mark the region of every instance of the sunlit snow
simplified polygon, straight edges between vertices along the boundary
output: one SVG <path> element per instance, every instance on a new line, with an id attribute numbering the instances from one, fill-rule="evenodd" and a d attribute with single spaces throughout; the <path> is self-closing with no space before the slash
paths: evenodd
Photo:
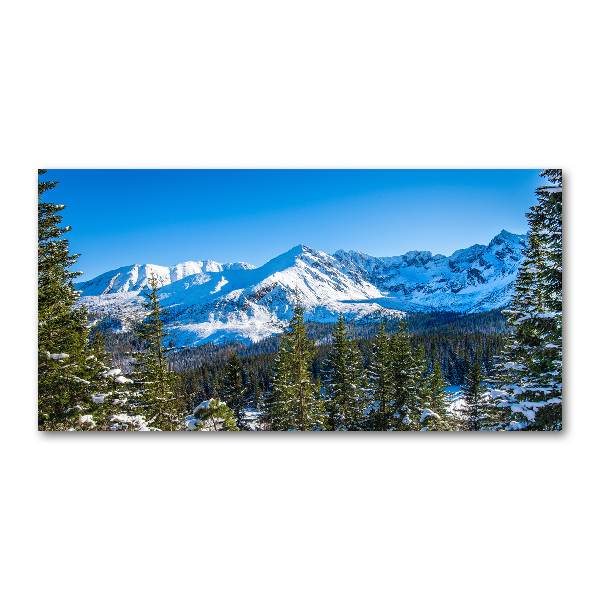
<path id="1" fill-rule="evenodd" d="M 154 273 L 162 287 L 159 293 L 161 305 L 169 311 L 166 326 L 178 345 L 192 345 L 209 341 L 221 342 L 234 339 L 255 342 L 279 332 L 291 316 L 296 292 L 305 308 L 305 319 L 318 322 L 334 322 L 340 313 L 353 320 L 376 317 L 401 317 L 408 311 L 447 310 L 461 312 L 476 312 L 508 305 L 527 237 L 503 231 L 486 246 L 479 244 L 445 257 L 425 251 L 413 251 L 401 256 L 378 258 L 358 252 L 341 250 L 331 255 L 300 245 L 257 268 L 242 262 L 223 264 L 212 261 L 185 262 L 171 267 L 152 265 L 134 265 L 114 270 L 76 286 L 82 293 L 79 302 L 86 304 L 91 312 L 117 320 L 123 330 L 129 329 L 133 321 L 144 317 L 142 292 L 147 289 L 149 276 Z"/>

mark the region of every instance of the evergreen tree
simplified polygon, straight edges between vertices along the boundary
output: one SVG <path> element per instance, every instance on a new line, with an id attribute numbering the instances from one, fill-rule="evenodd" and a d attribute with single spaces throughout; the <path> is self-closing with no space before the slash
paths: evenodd
<path id="1" fill-rule="evenodd" d="M 75 263 L 79 255 L 69 253 L 69 240 L 63 237 L 70 230 L 71 226 L 61 227 L 64 206 L 42 201 L 42 195 L 56 186 L 58 182 L 38 181 L 38 429 L 45 430 L 85 429 L 92 421 L 81 417 L 91 409 L 89 350 L 87 340 L 87 310 L 83 307 L 76 308 L 77 295 L 72 282 L 82 272 L 72 272 L 68 269 Z M 45 169 L 38 169 L 38 177 L 46 173 Z"/>
<path id="2" fill-rule="evenodd" d="M 196 408 L 193 414 L 195 419 L 193 424 L 196 431 L 237 431 L 238 427 L 236 425 L 233 411 L 223 402 L 216 398 L 212 398 L 203 402 Z"/>
<path id="3" fill-rule="evenodd" d="M 104 337 L 99 329 L 95 328 L 89 336 L 92 355 L 88 359 L 88 367 L 91 372 L 90 383 L 90 390 L 95 408 L 90 412 L 96 429 L 102 430 L 119 429 L 127 429 L 131 427 L 130 417 L 136 414 L 135 410 L 131 410 L 128 404 L 129 394 L 129 385 L 134 381 L 124 376 L 120 368 L 114 368 L 109 365 L 109 360 L 105 347 Z"/>
<path id="4" fill-rule="evenodd" d="M 348 330 L 344 318 L 340 315 L 334 330 L 333 348 L 328 360 L 325 383 L 325 401 L 329 418 L 329 429 L 338 430 L 357 430 L 361 427 L 365 405 L 365 384 L 363 374 L 362 356 L 354 340 L 348 338 Z"/>
<path id="5" fill-rule="evenodd" d="M 220 386 L 221 398 L 233 412 L 236 424 L 239 429 L 244 429 L 245 408 L 244 404 L 245 396 L 245 388 L 242 383 L 242 373 L 240 361 L 236 351 L 233 351 L 228 359 L 224 376 Z"/>
<path id="6" fill-rule="evenodd" d="M 424 377 L 422 389 L 422 403 L 423 411 L 420 418 L 420 422 L 424 428 L 429 431 L 434 430 L 451 430 L 457 426 L 449 412 L 449 404 L 447 398 L 446 388 L 448 384 L 444 376 L 441 368 L 438 362 L 434 361 L 432 369 Z"/>
<path id="7" fill-rule="evenodd" d="M 399 330 L 391 337 L 391 357 L 393 385 L 393 400 L 392 405 L 393 409 L 394 427 L 398 430 L 421 430 L 420 420 L 423 407 L 421 395 L 422 389 L 420 387 L 422 376 L 425 371 L 425 363 L 422 348 L 413 353 L 404 322 L 400 322 Z"/>
<path id="8" fill-rule="evenodd" d="M 89 359 L 94 363 L 91 368 L 93 375 L 90 379 L 90 390 L 92 394 L 92 401 L 97 405 L 93 411 L 92 416 L 97 429 L 109 429 L 112 417 L 116 414 L 116 408 L 113 403 L 118 397 L 118 384 L 116 380 L 116 371 L 120 373 L 120 369 L 111 370 L 108 364 L 108 358 L 106 352 L 104 339 L 99 329 L 95 329 L 89 337 L 92 354 Z"/>
<path id="9" fill-rule="evenodd" d="M 562 430 L 562 170 L 544 170 L 541 175 L 548 178 L 550 185 L 540 186 L 536 192 L 538 203 L 532 207 L 527 215 L 529 225 L 528 244 L 516 281 L 510 308 L 506 313 L 512 330 L 494 373 L 493 382 L 498 389 L 493 392 L 506 429 L 551 430 Z"/>
<path id="10" fill-rule="evenodd" d="M 136 324 L 135 330 L 139 338 L 145 342 L 146 348 L 136 355 L 135 371 L 136 383 L 139 389 L 137 394 L 139 406 L 149 425 L 161 430 L 175 430 L 179 428 L 180 420 L 179 407 L 173 393 L 174 377 L 173 371 L 169 370 L 167 363 L 167 354 L 170 350 L 164 347 L 166 336 L 163 319 L 165 311 L 160 306 L 158 295 L 159 288 L 157 278 L 152 274 L 148 281 L 151 290 L 143 293 L 146 299 L 142 307 L 148 311 L 148 316 L 142 321 Z"/>
<path id="11" fill-rule="evenodd" d="M 490 397 L 485 380 L 485 375 L 480 361 L 475 361 L 466 375 L 465 382 L 461 388 L 461 395 L 463 403 L 462 407 L 458 411 L 462 419 L 461 425 L 463 429 L 471 431 L 476 431 L 489 428 L 490 422 Z"/>
<path id="12" fill-rule="evenodd" d="M 381 323 L 373 345 L 373 355 L 371 365 L 368 371 L 369 383 L 368 394 L 370 403 L 367 412 L 367 420 L 366 425 L 368 429 L 377 430 L 388 430 L 391 425 L 392 412 L 391 407 L 394 389 L 390 349 L 390 339 L 385 330 L 385 325 Z"/>
<path id="13" fill-rule="evenodd" d="M 275 373 L 267 409 L 266 418 L 272 430 L 311 430 L 324 428 L 323 408 L 317 385 L 312 381 L 309 369 L 315 355 L 315 345 L 307 336 L 303 317 L 304 311 L 297 293 L 289 328 L 282 335 L 279 352 L 275 361 Z"/>

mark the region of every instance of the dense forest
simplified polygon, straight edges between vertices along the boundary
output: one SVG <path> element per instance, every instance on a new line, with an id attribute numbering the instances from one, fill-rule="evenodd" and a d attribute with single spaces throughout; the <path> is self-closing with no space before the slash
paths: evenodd
<path id="1" fill-rule="evenodd" d="M 126 332 L 118 331 L 118 319 L 100 319 L 77 306 L 73 280 L 79 273 L 69 271 L 78 258 L 70 253 L 60 213 L 64 206 L 43 201 L 42 195 L 55 187 L 57 182 L 38 182 L 38 283 L 39 323 L 38 390 L 39 429 L 46 430 L 196 430 L 394 430 L 398 431 L 471 430 L 562 430 L 562 175 L 559 169 L 543 171 L 551 185 L 540 186 L 536 193 L 538 202 L 527 215 L 529 245 L 517 278 L 511 305 L 505 309 L 467 315 L 447 312 L 416 313 L 397 320 L 373 319 L 347 323 L 341 315 L 336 324 L 305 322 L 301 298 L 297 295 L 290 324 L 281 334 L 250 345 L 235 342 L 176 348 L 165 327 L 166 310 L 160 306 L 158 281 L 152 276 L 143 307 L 147 316 Z M 449 396 L 448 385 L 460 386 L 460 395 Z"/>
<path id="2" fill-rule="evenodd" d="M 495 358 L 502 349 L 508 329 L 506 316 L 499 310 L 467 315 L 445 312 L 408 314 L 403 320 L 413 351 L 423 350 L 426 362 L 430 366 L 438 362 L 448 383 L 457 386 L 464 384 L 466 375 L 476 361 L 481 362 L 485 375 L 491 374 Z M 168 366 L 176 372 L 175 395 L 186 399 L 186 408 L 190 411 L 201 402 L 220 395 L 219 389 L 227 370 L 227 360 L 235 351 L 240 360 L 240 375 L 246 401 L 256 397 L 264 398 L 271 388 L 275 363 L 282 336 L 273 336 L 261 342 L 247 345 L 236 342 L 221 344 L 208 343 L 188 348 L 174 348 L 168 359 Z M 143 348 L 143 341 L 134 333 L 115 331 L 111 320 L 103 320 L 96 324 L 91 336 L 98 330 L 102 333 L 107 351 L 113 363 L 126 373 L 134 369 L 130 358 Z M 316 352 L 309 369 L 315 380 L 322 380 L 326 374 L 325 364 L 333 348 L 335 324 L 310 322 L 306 324 L 307 337 L 315 342 Z M 374 320 L 369 323 L 348 323 L 349 335 L 355 339 L 362 358 L 362 369 L 369 370 L 373 357 L 373 348 L 380 322 Z M 399 321 L 384 320 L 385 331 L 391 334 L 398 332 Z"/>
<path id="3" fill-rule="evenodd" d="M 467 315 L 451 313 L 406 315 L 405 322 L 412 350 L 422 348 L 428 364 L 438 361 L 450 385 L 464 384 L 464 376 L 475 360 L 481 360 L 487 373 L 491 373 L 494 359 L 502 349 L 508 330 L 505 317 L 500 310 L 490 312 Z M 282 336 L 274 336 L 266 341 L 249 345 L 234 343 L 216 345 L 211 343 L 175 351 L 170 358 L 170 364 L 177 373 L 182 392 L 192 396 L 203 397 L 217 394 L 218 384 L 226 368 L 228 358 L 234 350 L 240 358 L 243 385 L 256 380 L 262 394 L 267 393 L 270 388 L 274 365 Z M 324 377 L 326 359 L 332 353 L 334 324 L 306 322 L 307 337 L 315 342 L 316 352 L 310 366 L 310 371 L 315 379 Z M 362 357 L 363 368 L 368 369 L 372 361 L 373 348 L 379 324 L 365 326 L 348 323 L 349 335 L 355 338 Z M 399 322 L 384 320 L 385 331 L 391 334 L 398 332 Z"/>

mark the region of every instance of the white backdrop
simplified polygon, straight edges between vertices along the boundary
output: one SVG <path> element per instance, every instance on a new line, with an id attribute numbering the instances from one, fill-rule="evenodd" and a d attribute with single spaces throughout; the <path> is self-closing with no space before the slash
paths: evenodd
<path id="1" fill-rule="evenodd" d="M 10 598 L 161 598 L 178 596 L 272 598 L 583 598 L 591 596 L 598 533 L 596 335 L 596 256 L 598 154 L 597 7 L 580 1 L 431 2 L 191 2 L 113 1 L 92 3 L 58 0 L 52 3 L 24 1 L 2 9 L 2 97 L 3 277 L 2 412 L 4 586 Z M 563 167 L 565 176 L 566 431 L 560 434 L 342 435 L 44 435 L 36 431 L 35 198 L 36 168 L 373 167 L 408 168 Z"/>

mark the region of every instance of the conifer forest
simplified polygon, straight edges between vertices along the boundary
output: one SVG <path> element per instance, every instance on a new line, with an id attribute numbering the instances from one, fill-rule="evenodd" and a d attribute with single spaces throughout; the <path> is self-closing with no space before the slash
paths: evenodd
<path id="1" fill-rule="evenodd" d="M 562 173 L 560 169 L 542 170 L 539 188 L 532 190 L 526 242 L 510 299 L 504 306 L 470 313 L 448 310 L 413 310 L 400 317 L 384 312 L 355 319 L 340 314 L 334 323 L 308 319 L 302 296 L 296 288 L 288 318 L 274 334 L 253 342 L 234 340 L 187 345 L 172 337 L 167 326 L 172 316 L 161 301 L 161 280 L 151 273 L 136 317 L 125 327 L 114 327 L 119 317 L 77 302 L 81 293 L 75 288 L 78 255 L 70 249 L 69 225 L 63 222 L 59 182 L 47 180 L 45 169 L 38 172 L 38 429 L 44 431 L 379 431 L 521 431 L 553 431 L 562 430 Z"/>

